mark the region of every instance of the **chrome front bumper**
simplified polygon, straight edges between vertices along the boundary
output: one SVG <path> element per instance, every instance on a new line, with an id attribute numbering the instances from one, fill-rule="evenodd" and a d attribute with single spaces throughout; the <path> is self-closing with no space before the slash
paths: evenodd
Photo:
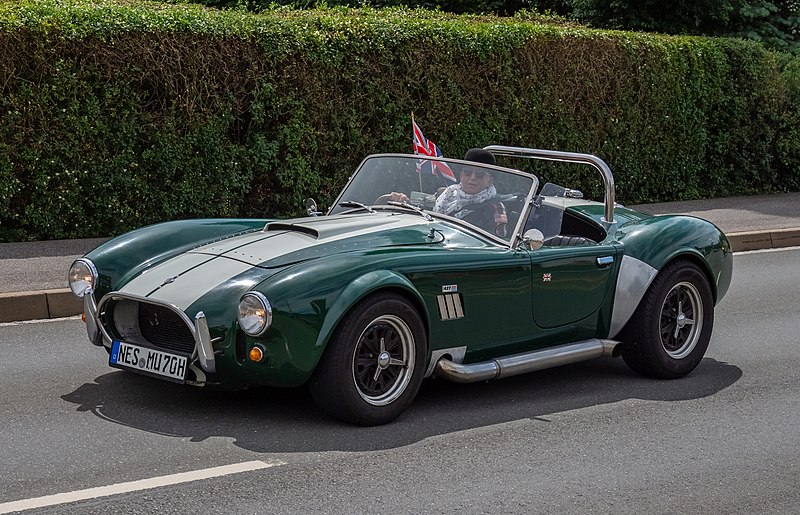
<path id="1" fill-rule="evenodd" d="M 139 296 L 120 292 L 111 292 L 104 296 L 99 303 L 95 302 L 93 292 L 90 287 L 84 294 L 84 312 L 86 319 L 87 334 L 91 343 L 98 346 L 105 346 L 111 349 L 113 338 L 99 320 L 99 314 L 108 301 L 114 299 L 127 299 L 133 301 L 159 305 L 175 312 L 186 324 L 193 336 L 195 344 L 190 360 L 192 364 L 197 363 L 203 371 L 213 374 L 216 370 L 215 359 L 209 329 L 205 315 L 201 310 L 196 314 L 193 323 L 183 311 L 173 305 Z"/>

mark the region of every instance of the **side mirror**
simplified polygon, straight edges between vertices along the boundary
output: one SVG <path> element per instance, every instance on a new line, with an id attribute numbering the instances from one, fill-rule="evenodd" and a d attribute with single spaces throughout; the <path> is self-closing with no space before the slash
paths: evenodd
<path id="1" fill-rule="evenodd" d="M 316 201 L 312 198 L 308 198 L 305 202 L 305 206 L 306 212 L 308 216 L 318 216 L 322 214 L 318 209 Z"/>
<path id="2" fill-rule="evenodd" d="M 534 251 L 539 249 L 543 246 L 544 240 L 544 236 L 542 232 L 538 229 L 530 229 L 525 232 L 523 236 L 522 243 L 523 247 L 530 251 Z"/>

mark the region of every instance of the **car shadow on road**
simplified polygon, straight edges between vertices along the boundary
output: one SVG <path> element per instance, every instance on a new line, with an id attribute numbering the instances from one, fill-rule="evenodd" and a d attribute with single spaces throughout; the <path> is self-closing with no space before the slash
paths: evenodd
<path id="1" fill-rule="evenodd" d="M 78 411 L 88 411 L 106 420 L 148 432 L 200 441 L 210 437 L 231 437 L 237 446 L 259 453 L 326 451 L 368 451 L 401 447 L 433 436 L 523 419 L 547 420 L 550 414 L 632 399 L 674 402 L 708 397 L 734 384 L 742 375 L 741 368 L 706 357 L 694 372 L 679 380 L 654 380 L 639 376 L 629 370 L 621 360 L 601 359 L 490 382 L 467 384 L 456 384 L 441 380 L 426 380 L 412 406 L 397 420 L 384 426 L 364 428 L 341 423 L 325 416 L 317 409 L 305 389 L 258 388 L 239 392 L 223 392 L 177 385 L 121 371 L 109 372 L 61 397 L 66 401 L 78 405 Z"/>

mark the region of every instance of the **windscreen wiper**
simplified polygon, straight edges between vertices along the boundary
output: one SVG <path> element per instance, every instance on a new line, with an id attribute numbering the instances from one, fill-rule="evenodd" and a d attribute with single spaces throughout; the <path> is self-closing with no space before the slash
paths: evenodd
<path id="1" fill-rule="evenodd" d="M 410 209 L 418 213 L 429 221 L 435 220 L 428 214 L 424 212 L 424 210 L 407 202 L 388 201 L 387 204 L 390 205 Z"/>
<path id="2" fill-rule="evenodd" d="M 360 202 L 350 200 L 339 202 L 339 206 L 349 208 L 358 208 L 363 209 L 371 213 L 375 213 L 375 211 L 370 207 Z"/>

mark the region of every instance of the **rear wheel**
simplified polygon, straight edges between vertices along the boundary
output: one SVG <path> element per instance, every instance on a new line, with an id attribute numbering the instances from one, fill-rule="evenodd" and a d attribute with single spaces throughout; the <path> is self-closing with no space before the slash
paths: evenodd
<path id="1" fill-rule="evenodd" d="M 667 265 L 654 280 L 622 334 L 623 348 L 622 355 L 626 363 L 634 370 L 642 374 L 659 378 L 676 378 L 684 376 L 693 370 L 703 358 L 709 343 L 713 325 L 713 300 L 711 288 L 705 275 L 698 267 L 689 261 L 679 260 Z"/>
<path id="2" fill-rule="evenodd" d="M 401 414 L 413 400 L 421 383 L 426 351 L 425 330 L 421 319 L 415 308 L 401 296 L 391 293 L 379 293 L 363 300 L 348 313 L 338 327 L 309 383 L 310 392 L 321 409 L 333 417 L 359 425 L 377 425 L 387 423 Z"/>

